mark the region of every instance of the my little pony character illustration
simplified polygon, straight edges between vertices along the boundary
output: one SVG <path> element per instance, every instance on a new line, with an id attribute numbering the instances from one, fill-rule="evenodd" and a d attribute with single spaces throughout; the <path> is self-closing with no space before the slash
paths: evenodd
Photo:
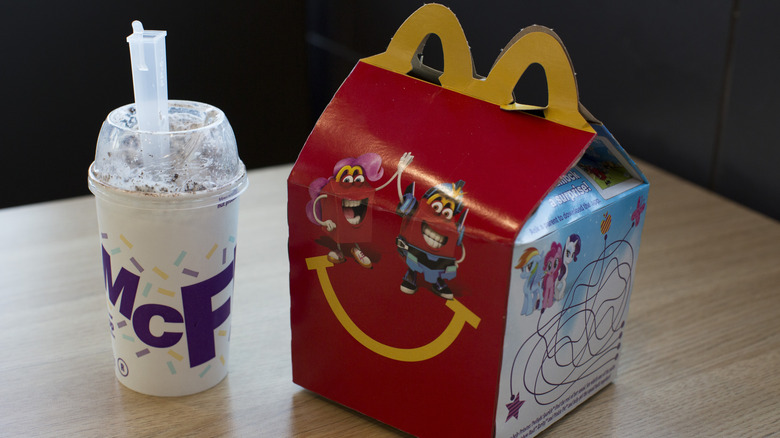
<path id="1" fill-rule="evenodd" d="M 554 302 L 555 294 L 555 284 L 560 270 L 562 251 L 562 246 L 557 242 L 553 242 L 549 251 L 544 258 L 544 267 L 543 265 L 544 275 L 542 281 L 543 297 L 542 306 L 542 310 L 551 307 Z"/>
<path id="2" fill-rule="evenodd" d="M 572 234 L 568 237 L 563 249 L 562 260 L 562 264 L 560 268 L 560 272 L 556 283 L 555 298 L 556 301 L 563 299 L 565 295 L 566 284 L 566 280 L 568 273 L 568 267 L 572 262 L 576 262 L 581 249 L 581 240 L 578 234 Z"/>
<path id="3" fill-rule="evenodd" d="M 542 256 L 537 249 L 533 247 L 529 247 L 522 254 L 515 269 L 521 269 L 520 277 L 526 280 L 523 287 L 524 299 L 521 311 L 521 315 L 530 315 L 538 308 L 541 303 L 542 293 L 541 281 L 542 277 L 542 270 L 540 267 L 542 260 Z"/>
<path id="4" fill-rule="evenodd" d="M 376 189 L 369 183 L 379 180 L 383 174 L 381 157 L 375 153 L 365 153 L 356 158 L 344 158 L 335 164 L 332 177 L 326 178 L 317 178 L 309 185 L 309 194 L 311 199 L 306 205 L 306 214 L 310 221 L 321 226 L 336 243 L 336 247 L 331 249 L 327 256 L 331 263 L 337 264 L 345 261 L 343 247 L 348 245 L 352 256 L 360 266 L 371 269 L 372 263 L 362 250 L 359 244 L 372 241 L 372 206 L 375 193 L 388 185 L 394 178 L 398 177 L 411 162 L 414 156 L 407 152 L 399 160 L 396 173 L 383 185 Z"/>

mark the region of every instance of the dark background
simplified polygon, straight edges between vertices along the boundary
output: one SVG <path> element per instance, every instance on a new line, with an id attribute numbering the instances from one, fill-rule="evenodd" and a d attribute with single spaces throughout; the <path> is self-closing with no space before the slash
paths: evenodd
<path id="1" fill-rule="evenodd" d="M 389 2 L 292 0 L 281 2 L 136 1 L 132 2 L 95 1 L 69 2 L 4 0 L 0 5 L 0 118 L 2 122 L 0 170 L 6 183 L 0 194 L 0 208 L 87 194 L 86 171 L 94 156 L 94 145 L 103 119 L 113 109 L 134 100 L 126 36 L 132 32 L 130 21 L 140 19 L 149 30 L 167 29 L 169 98 L 207 102 L 224 110 L 235 130 L 242 158 L 250 169 L 294 161 L 320 112 L 359 58 L 382 52 L 397 28 L 423 2 L 403 0 Z M 780 220 L 780 191 L 774 187 L 780 153 L 775 127 L 780 118 L 780 33 L 777 29 L 780 3 L 771 0 L 613 1 L 441 0 L 457 14 L 471 46 L 477 72 L 485 76 L 503 46 L 523 27 L 538 23 L 553 28 L 566 44 L 577 73 L 581 102 L 616 135 L 629 153 Z M 544 79 L 540 70 L 531 70 L 518 84 L 519 101 L 544 104 Z M 441 67 L 440 47 L 434 38 L 425 51 L 426 64 Z"/>

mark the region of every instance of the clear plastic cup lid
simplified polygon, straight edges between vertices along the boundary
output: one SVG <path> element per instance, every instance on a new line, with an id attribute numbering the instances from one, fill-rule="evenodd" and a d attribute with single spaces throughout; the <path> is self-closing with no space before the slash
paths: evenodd
<path id="1" fill-rule="evenodd" d="M 163 132 L 139 131 L 134 104 L 123 106 L 111 112 L 103 124 L 97 142 L 95 161 L 89 169 L 90 186 L 103 186 L 131 193 L 153 195 L 160 197 L 178 197 L 184 194 L 201 195 L 235 189 L 246 177 L 245 167 L 239 158 L 234 133 L 224 113 L 216 107 L 204 103 L 170 100 L 168 107 L 169 131 Z"/>

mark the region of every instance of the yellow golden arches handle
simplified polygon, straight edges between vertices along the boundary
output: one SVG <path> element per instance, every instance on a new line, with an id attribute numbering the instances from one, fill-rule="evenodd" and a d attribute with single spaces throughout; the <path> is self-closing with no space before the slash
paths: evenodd
<path id="1" fill-rule="evenodd" d="M 456 339 L 466 323 L 476 329 L 480 323 L 481 319 L 462 304 L 456 300 L 447 300 L 446 304 L 454 313 L 450 323 L 438 337 L 426 345 L 414 348 L 397 348 L 379 342 L 369 336 L 354 323 L 340 303 L 327 274 L 327 268 L 332 267 L 332 263 L 327 260 L 327 256 L 319 256 L 305 259 L 309 270 L 316 270 L 319 281 L 327 301 L 337 319 L 350 335 L 366 348 L 378 354 L 391 359 L 407 362 L 414 362 L 426 360 L 436 356 L 446 350 Z"/>
<path id="2" fill-rule="evenodd" d="M 436 34 L 441 40 L 444 62 L 444 71 L 438 80 L 443 87 L 463 92 L 474 77 L 474 69 L 469 46 L 460 24 L 455 15 L 447 7 L 437 4 L 428 4 L 421 7 L 405 20 L 396 32 L 384 53 L 363 59 L 362 61 L 400 74 L 406 74 L 412 71 L 418 54 L 421 53 L 429 35 Z"/>
<path id="3" fill-rule="evenodd" d="M 545 118 L 560 124 L 589 132 L 595 132 L 579 111 L 577 85 L 570 59 L 561 41 L 552 30 L 539 26 L 528 27 L 515 36 L 501 53 L 487 78 L 482 78 L 475 74 L 469 46 L 459 22 L 451 10 L 439 4 L 427 4 L 415 11 L 398 29 L 385 52 L 362 60 L 369 64 L 401 74 L 407 74 L 413 70 L 417 56 L 421 52 L 429 35 L 436 34 L 441 40 L 444 59 L 444 71 L 439 78 L 442 87 L 482 100 L 496 104 L 508 110 L 544 109 Z M 548 91 L 548 106 L 543 108 L 533 107 L 514 102 L 512 93 L 517 82 L 526 69 L 533 63 L 541 64 L 547 77 Z"/>
<path id="4" fill-rule="evenodd" d="M 514 110 L 527 109 L 527 106 L 514 102 L 513 89 L 522 75 L 531 64 L 538 63 L 544 68 L 548 87 L 548 105 L 544 109 L 545 118 L 554 122 L 577 129 L 594 132 L 590 125 L 580 113 L 577 85 L 569 55 L 558 36 L 550 29 L 540 26 L 530 26 L 519 33 L 507 44 L 485 80 L 472 82 L 472 94 L 480 96 L 485 100 L 499 104 L 503 109 Z"/>

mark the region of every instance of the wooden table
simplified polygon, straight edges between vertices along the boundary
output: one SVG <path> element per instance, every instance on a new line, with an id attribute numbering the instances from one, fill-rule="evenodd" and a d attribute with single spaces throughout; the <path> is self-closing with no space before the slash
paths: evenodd
<path id="1" fill-rule="evenodd" d="M 400 432 L 302 389 L 291 382 L 286 210 L 286 179 L 290 166 L 252 171 L 249 189 L 241 199 L 240 236 L 234 302 L 230 373 L 222 383 L 202 394 L 179 398 L 155 398 L 134 393 L 116 382 L 107 323 L 94 199 L 87 197 L 0 210 L 0 435 L 17 436 L 315 436 L 351 437 L 402 436 Z M 780 224 L 683 181 L 649 165 L 640 162 L 652 185 L 617 381 L 548 429 L 543 436 L 763 436 L 780 431 Z"/>

